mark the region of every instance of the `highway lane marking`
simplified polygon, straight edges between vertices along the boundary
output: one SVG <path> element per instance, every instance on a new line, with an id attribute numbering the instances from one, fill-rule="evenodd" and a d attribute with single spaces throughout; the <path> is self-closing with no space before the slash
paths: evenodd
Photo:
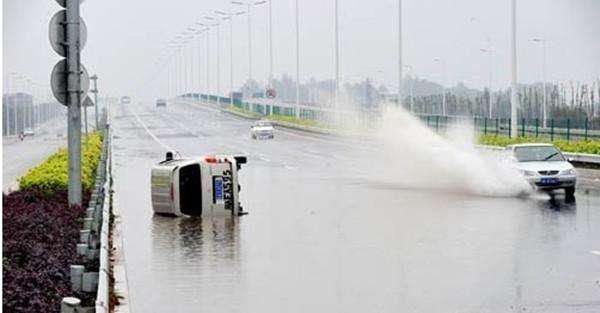
<path id="1" fill-rule="evenodd" d="M 137 113 L 133 110 L 131 110 L 137 121 L 151 137 L 152 138 L 160 145 L 168 150 L 176 150 L 166 144 L 158 138 L 150 131 L 146 125 L 139 117 Z"/>

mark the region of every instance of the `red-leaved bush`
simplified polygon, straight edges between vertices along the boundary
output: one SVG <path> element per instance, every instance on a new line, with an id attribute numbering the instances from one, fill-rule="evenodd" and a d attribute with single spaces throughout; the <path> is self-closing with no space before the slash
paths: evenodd
<path id="1" fill-rule="evenodd" d="M 71 292 L 70 279 L 70 264 L 77 264 L 76 246 L 82 224 L 84 209 L 78 206 L 68 207 L 67 191 L 56 191 L 52 194 L 32 189 L 13 192 L 3 196 L 3 312 L 59 312 L 61 299 L 66 296 L 80 296 L 85 302 L 90 295 L 76 295 Z M 84 195 L 84 203 L 88 203 L 89 193 Z"/>

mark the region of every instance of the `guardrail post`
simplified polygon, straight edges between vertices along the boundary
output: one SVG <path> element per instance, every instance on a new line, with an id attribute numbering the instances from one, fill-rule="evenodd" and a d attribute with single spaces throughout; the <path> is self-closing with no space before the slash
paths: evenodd
<path id="1" fill-rule="evenodd" d="M 586 140 L 587 142 L 588 136 L 588 118 L 586 115 L 585 124 L 585 131 L 584 140 Z"/>
<path id="2" fill-rule="evenodd" d="M 551 124 L 551 129 L 550 131 L 551 141 L 555 140 L 554 139 L 554 119 L 552 119 L 550 120 Z"/>
<path id="3" fill-rule="evenodd" d="M 525 122 L 526 122 L 525 118 L 522 118 L 521 133 L 521 137 L 525 137 Z"/>
<path id="4" fill-rule="evenodd" d="M 568 118 L 567 121 L 567 129 L 566 138 L 568 142 L 570 139 L 570 118 Z"/>
<path id="5" fill-rule="evenodd" d="M 436 115 L 435 127 L 436 133 L 439 131 L 439 115 Z"/>
<path id="6" fill-rule="evenodd" d="M 512 127 L 511 118 L 509 118 L 508 121 L 508 129 L 509 137 L 512 137 L 513 134 L 512 133 L 513 129 L 512 131 Z"/>
<path id="7" fill-rule="evenodd" d="M 84 266 L 82 265 L 71 265 L 70 268 L 70 279 L 72 290 L 72 291 L 76 292 L 81 290 L 82 284 L 82 278 L 84 270 Z"/>
<path id="8" fill-rule="evenodd" d="M 539 132 L 539 118 L 536 118 L 535 121 L 535 137 L 538 138 Z"/>
<path id="9" fill-rule="evenodd" d="M 81 302 L 78 298 L 70 297 L 64 297 L 62 299 L 60 313 L 77 313 L 81 310 L 79 310 L 81 307 Z"/>

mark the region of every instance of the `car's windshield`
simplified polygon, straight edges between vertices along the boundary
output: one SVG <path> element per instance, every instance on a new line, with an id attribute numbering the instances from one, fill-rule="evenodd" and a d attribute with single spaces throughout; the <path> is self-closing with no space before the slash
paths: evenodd
<path id="1" fill-rule="evenodd" d="M 514 153 L 515 157 L 519 162 L 542 161 L 564 161 L 564 157 L 562 155 L 559 150 L 552 146 L 530 146 L 526 147 L 519 147 L 515 148 Z"/>

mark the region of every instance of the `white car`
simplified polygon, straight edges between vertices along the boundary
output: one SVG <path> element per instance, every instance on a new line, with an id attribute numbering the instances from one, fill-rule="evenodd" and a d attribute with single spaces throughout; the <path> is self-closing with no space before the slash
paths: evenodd
<path id="1" fill-rule="evenodd" d="M 270 122 L 266 121 L 256 121 L 250 128 L 250 134 L 252 139 L 260 139 L 264 138 L 273 139 L 274 137 L 274 128 L 272 124 Z"/>
<path id="2" fill-rule="evenodd" d="M 31 128 L 25 128 L 23 132 L 23 136 L 33 136 L 35 135 L 35 131 Z"/>
<path id="3" fill-rule="evenodd" d="M 520 171 L 525 179 L 534 187 L 540 190 L 551 190 L 564 189 L 567 198 L 572 198 L 575 192 L 577 174 L 573 166 L 561 152 L 561 151 L 551 144 L 536 143 L 534 144 L 519 144 L 511 145 L 506 148 L 512 155 L 512 159 L 515 163 L 515 167 Z"/>
<path id="4" fill-rule="evenodd" d="M 161 98 L 162 99 L 157 99 L 156 103 L 156 107 L 158 108 L 161 107 L 165 107 L 167 106 L 167 102 L 166 100 Z"/>

